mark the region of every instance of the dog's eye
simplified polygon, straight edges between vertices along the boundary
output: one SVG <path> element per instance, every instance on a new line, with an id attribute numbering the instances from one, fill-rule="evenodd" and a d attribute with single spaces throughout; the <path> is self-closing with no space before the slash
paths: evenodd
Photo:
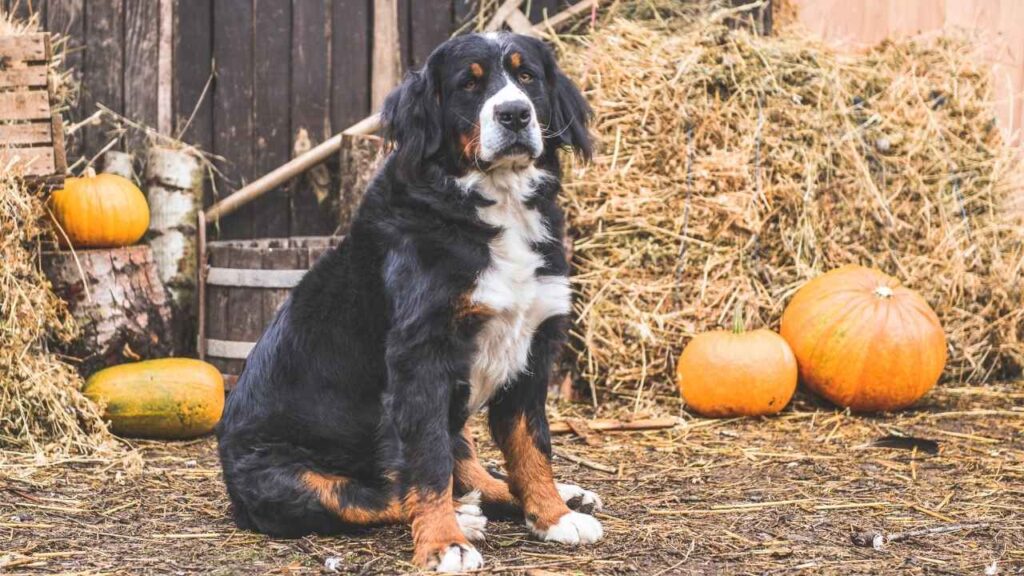
<path id="1" fill-rule="evenodd" d="M 521 83 L 526 84 L 532 83 L 534 81 L 534 77 L 530 72 L 523 71 L 518 74 L 518 78 Z"/>
<path id="2" fill-rule="evenodd" d="M 470 79 L 463 83 L 462 88 L 467 91 L 471 91 L 475 90 L 478 84 L 475 79 Z"/>

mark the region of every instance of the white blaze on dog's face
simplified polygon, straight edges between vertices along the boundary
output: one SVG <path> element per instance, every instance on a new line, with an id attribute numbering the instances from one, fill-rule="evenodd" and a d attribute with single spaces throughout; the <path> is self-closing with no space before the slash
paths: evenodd
<path id="1" fill-rule="evenodd" d="M 518 160 L 527 160 L 539 158 L 543 150 L 542 134 L 536 111 L 532 101 L 519 85 L 504 70 L 500 79 L 491 83 L 500 85 L 496 92 L 485 100 L 479 115 L 480 137 L 479 159 L 489 163 L 499 163 L 505 159 L 514 163 Z"/>

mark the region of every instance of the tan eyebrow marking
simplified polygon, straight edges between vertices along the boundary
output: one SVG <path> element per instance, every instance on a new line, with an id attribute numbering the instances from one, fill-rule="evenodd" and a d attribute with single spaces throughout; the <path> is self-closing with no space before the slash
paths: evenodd
<path id="1" fill-rule="evenodd" d="M 470 70 L 472 74 L 475 78 L 482 78 L 484 74 L 484 70 L 482 66 L 478 63 L 473 62 L 470 66 Z"/>
<path id="2" fill-rule="evenodd" d="M 510 64 L 512 69 L 515 70 L 521 66 L 522 62 L 522 55 L 518 52 L 513 52 L 510 56 Z"/>

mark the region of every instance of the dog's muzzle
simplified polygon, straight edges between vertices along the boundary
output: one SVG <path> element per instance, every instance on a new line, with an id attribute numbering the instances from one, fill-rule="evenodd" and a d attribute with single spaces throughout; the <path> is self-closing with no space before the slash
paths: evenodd
<path id="1" fill-rule="evenodd" d="M 482 109 L 480 118 L 481 134 L 480 159 L 487 162 L 493 162 L 506 158 L 534 159 L 540 156 L 543 146 L 540 127 L 533 104 L 522 90 L 514 82 L 508 81 L 505 86 L 486 101 Z"/>

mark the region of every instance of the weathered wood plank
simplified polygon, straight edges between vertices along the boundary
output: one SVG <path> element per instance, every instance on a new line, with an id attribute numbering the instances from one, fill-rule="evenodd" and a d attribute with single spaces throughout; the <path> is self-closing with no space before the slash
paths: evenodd
<path id="1" fill-rule="evenodd" d="M 34 120 L 50 118 L 50 106 L 47 91 L 27 91 L 25 92 L 12 92 L 0 93 L 0 120 Z"/>
<path id="2" fill-rule="evenodd" d="M 46 0 L 7 0 L 7 9 L 12 11 L 16 18 L 20 20 L 27 21 L 34 15 L 37 17 L 37 21 L 41 23 L 45 22 L 47 4 Z"/>
<path id="3" fill-rule="evenodd" d="M 279 271 L 291 272 L 299 268 L 300 260 L 297 250 L 286 246 L 286 241 L 282 241 L 279 245 L 265 252 L 263 262 L 264 273 L 275 273 Z M 266 289 L 262 296 L 263 317 L 266 324 L 271 322 L 280 307 L 285 301 L 290 293 L 290 289 L 286 288 Z"/>
<path id="4" fill-rule="evenodd" d="M 0 88 L 23 87 L 29 87 L 38 88 L 47 86 L 47 66 L 39 65 L 20 69 L 0 70 Z"/>
<path id="5" fill-rule="evenodd" d="M 252 146 L 254 131 L 254 119 L 252 114 L 253 94 L 253 5 L 251 0 L 218 0 L 214 5 L 214 20 L 216 27 L 214 38 L 214 59 L 216 66 L 216 90 L 214 96 L 214 118 L 213 151 L 229 160 L 223 171 L 226 177 L 219 179 L 218 187 L 222 194 L 228 193 L 254 177 Z M 247 206 L 219 223 L 223 238 L 245 238 L 253 236 L 251 206 Z"/>
<path id="6" fill-rule="evenodd" d="M 343 130 L 370 114 L 370 85 L 371 39 L 369 32 L 372 28 L 371 0 L 333 0 L 332 13 L 331 102 L 331 120 L 333 131 Z"/>
<path id="7" fill-rule="evenodd" d="M 218 286 L 207 286 L 205 308 L 205 332 L 207 347 L 210 340 L 228 340 L 228 313 L 227 309 L 229 298 L 229 288 Z M 209 266 L 227 267 L 231 265 L 229 246 L 210 244 L 207 251 Z M 224 373 L 230 373 L 224 361 L 214 358 L 207 359 Z"/>
<path id="8" fill-rule="evenodd" d="M 173 123 L 175 133 L 185 130 L 179 137 L 208 151 L 213 150 L 213 118 L 212 93 L 203 94 L 212 71 L 213 44 L 212 31 L 213 5 L 207 0 L 177 0 L 174 46 L 174 89 L 173 100 L 174 118 Z"/>
<path id="9" fill-rule="evenodd" d="M 231 360 L 245 360 L 255 345 L 257 341 L 237 341 L 214 339 L 207 339 L 207 354 L 213 357 Z"/>
<path id="10" fill-rule="evenodd" d="M 80 85 L 82 77 L 85 45 L 83 12 L 85 0 L 49 0 L 47 8 L 46 28 L 49 32 L 64 35 L 63 69 L 71 73 L 71 82 L 75 85 Z M 82 119 L 81 109 L 82 103 L 80 99 L 72 103 L 65 112 L 66 118 L 72 123 Z M 80 147 L 77 138 L 72 138 L 67 142 L 66 150 L 68 156 L 77 157 Z"/>
<path id="11" fill-rule="evenodd" d="M 262 289 L 233 287 L 229 289 L 227 340 L 246 342 L 254 342 L 258 340 L 265 326 L 262 305 Z M 231 266 L 235 268 L 258 269 L 262 266 L 263 255 L 261 250 L 246 248 L 230 248 Z M 240 374 L 244 363 L 236 360 L 229 363 L 231 369 L 229 373 Z"/>
<path id="12" fill-rule="evenodd" d="M 0 145 L 50 144 L 51 140 L 51 125 L 49 121 L 45 123 L 6 124 L 0 124 Z"/>
<path id="13" fill-rule="evenodd" d="M 329 80 L 324 71 L 329 69 L 329 50 L 330 2 L 326 0 L 310 0 L 293 4 L 291 62 L 292 75 L 291 130 L 292 150 L 293 154 L 307 150 L 329 137 Z M 290 234 L 295 235 L 315 235 L 328 233 L 335 227 L 331 212 L 322 208 L 330 189 L 329 176 L 324 169 L 314 168 L 292 182 Z"/>
<path id="14" fill-rule="evenodd" d="M 0 36 L 0 52 L 7 60 L 9 66 L 12 63 L 31 61 L 41 61 L 46 59 L 44 34 L 31 34 L 29 35 L 7 36 Z"/>
<path id="15" fill-rule="evenodd" d="M 106 0 L 101 2 L 89 2 L 85 22 L 85 34 L 82 93 L 82 115 L 89 115 L 96 111 L 96 104 L 101 103 L 116 112 L 123 113 L 124 107 L 122 85 L 124 77 L 124 9 L 123 0 Z M 110 140 L 103 127 L 85 127 L 82 141 L 84 146 L 83 152 L 88 155 L 97 152 Z"/>
<path id="16" fill-rule="evenodd" d="M 405 0 L 374 0 L 373 47 L 371 78 L 371 105 L 374 110 L 379 110 L 387 95 L 399 82 L 404 67 L 402 56 L 405 52 L 402 43 L 403 23 L 400 16 L 402 12 L 401 6 L 406 5 Z"/>
<path id="17" fill-rule="evenodd" d="M 55 166 L 52 147 L 40 147 L 10 148 L 0 147 L 0 167 L 4 167 L 13 161 L 22 170 L 24 175 L 31 176 L 45 176 L 54 173 Z"/>
<path id="18" fill-rule="evenodd" d="M 129 0 L 125 5 L 125 44 L 123 77 L 124 115 L 152 128 L 157 129 L 159 81 L 158 75 L 159 55 L 159 0 Z M 140 149 L 145 142 L 145 136 L 136 131 L 128 135 L 126 145 L 127 149 Z"/>
<path id="19" fill-rule="evenodd" d="M 410 16 L 412 23 L 410 30 L 410 67 L 414 69 L 422 68 L 432 51 L 449 37 L 453 29 L 453 13 L 451 3 L 414 1 L 410 7 Z"/>
<path id="20" fill-rule="evenodd" d="M 290 85 L 289 81 L 291 38 L 291 3 L 275 0 L 255 0 L 255 32 L 257 40 L 254 55 L 254 97 L 253 114 L 255 118 L 254 161 L 255 177 L 267 173 L 288 161 L 291 147 L 290 102 Z M 269 192 L 253 203 L 253 229 L 255 234 L 262 237 L 281 237 L 289 235 L 289 219 L 290 201 L 286 187 L 282 186 Z"/>

